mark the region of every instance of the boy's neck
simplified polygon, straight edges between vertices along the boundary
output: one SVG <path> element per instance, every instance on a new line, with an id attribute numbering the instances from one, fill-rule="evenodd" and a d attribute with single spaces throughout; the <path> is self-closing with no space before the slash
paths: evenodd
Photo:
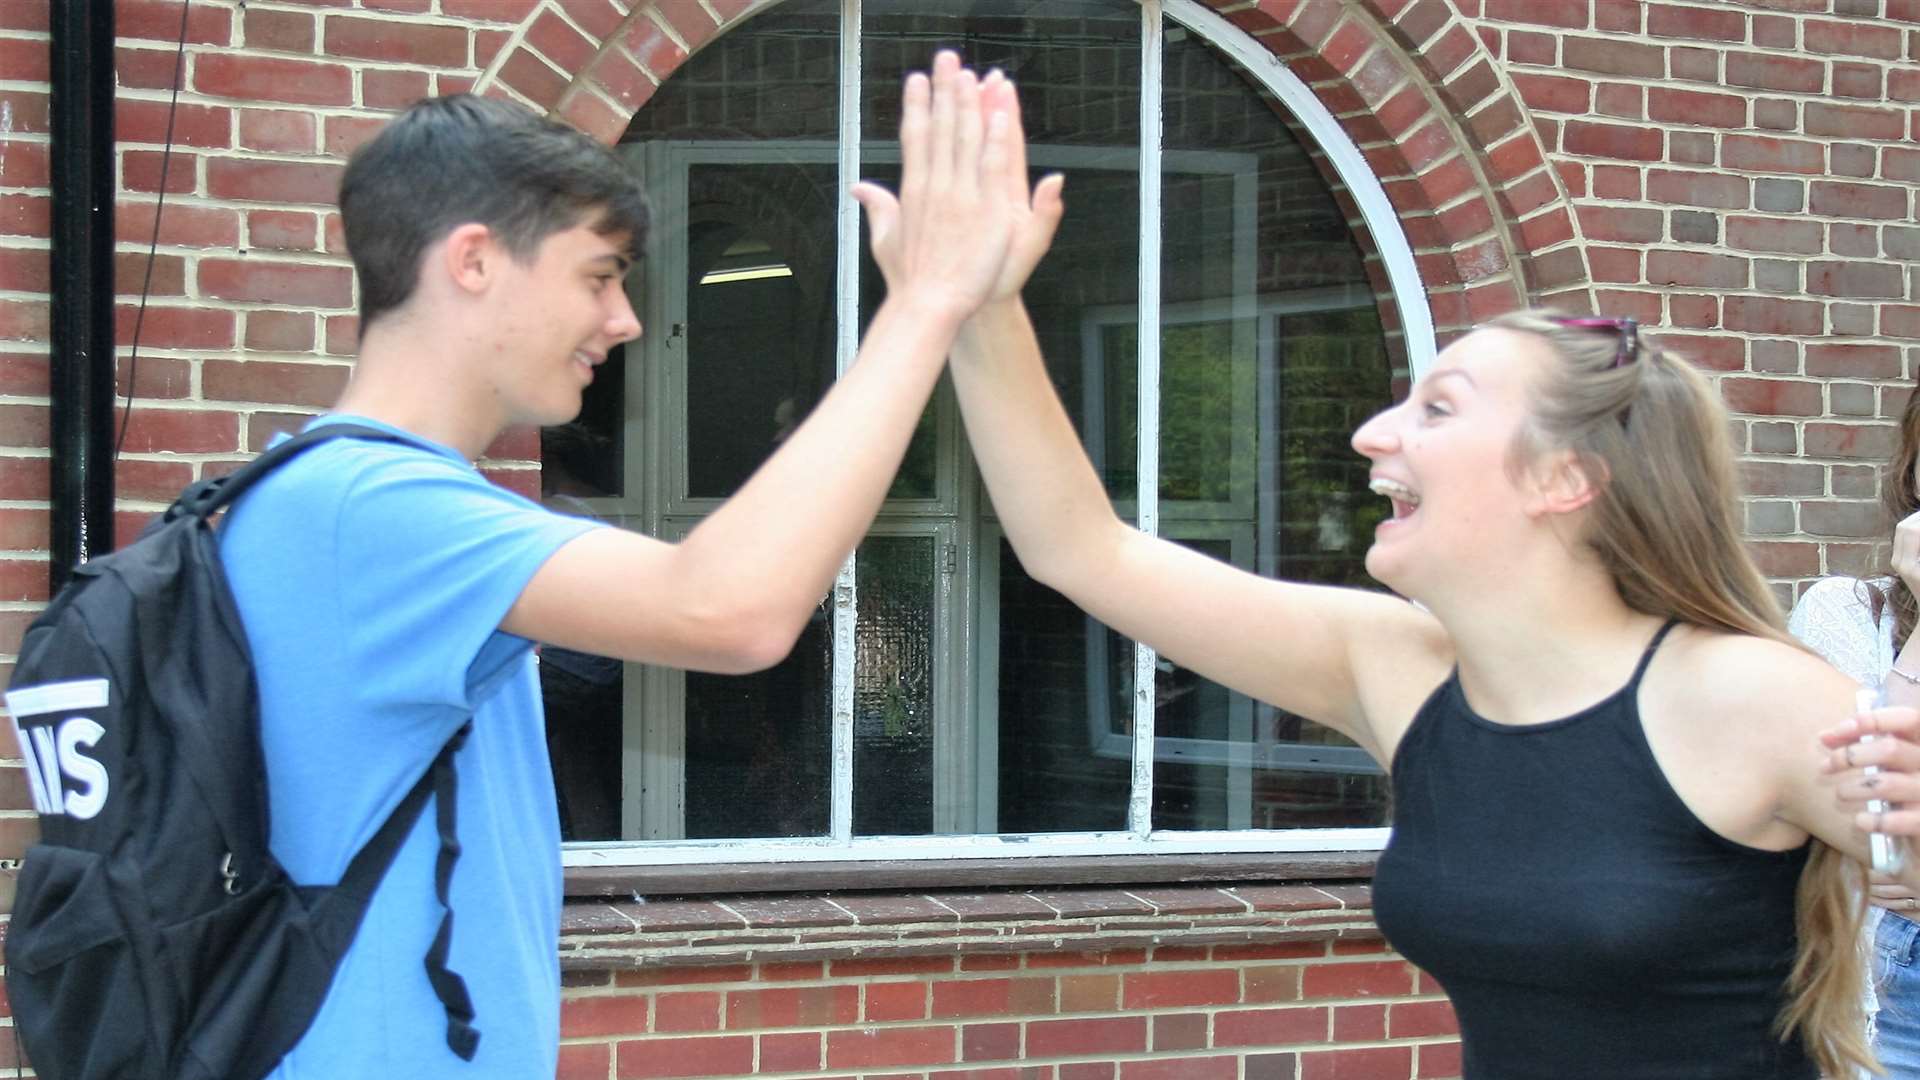
<path id="1" fill-rule="evenodd" d="M 475 383 L 462 359 L 471 346 L 458 331 L 439 332 L 417 320 L 379 324 L 365 335 L 348 385 L 332 410 L 379 421 L 457 450 L 470 461 L 477 461 L 507 426 L 492 395 Z"/>

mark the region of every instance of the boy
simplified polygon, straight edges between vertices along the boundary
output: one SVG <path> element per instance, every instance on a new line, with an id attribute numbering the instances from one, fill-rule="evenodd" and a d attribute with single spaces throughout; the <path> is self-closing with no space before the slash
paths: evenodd
<path id="1" fill-rule="evenodd" d="M 343 181 L 341 211 L 362 291 L 361 351 L 349 387 L 328 417 L 383 428 L 402 441 L 331 440 L 298 457 L 239 502 L 223 532 L 224 559 L 259 676 L 274 851 L 298 883 L 330 884 L 459 729 L 471 728 L 456 757 L 459 856 L 447 906 L 459 916 L 444 967 L 464 977 L 483 1037 L 473 1044 L 423 965 L 444 916 L 433 882 L 441 845 L 432 809 L 422 815 L 385 878 L 311 1028 L 276 1077 L 552 1077 L 558 1047 L 559 838 L 531 648 L 536 641 L 622 659 L 718 672 L 754 671 L 782 658 L 879 506 L 962 320 L 989 294 L 1006 253 L 1017 208 L 1016 127 L 981 102 L 1010 96 L 997 73 L 979 81 L 948 52 L 905 87 L 901 199 L 860 188 L 891 286 L 853 367 L 732 500 L 677 545 L 551 513 L 484 481 L 470 463 L 509 425 L 568 422 L 609 349 L 642 333 L 621 283 L 646 231 L 646 209 L 634 182 L 611 152 L 575 131 L 504 103 L 464 96 L 421 102 L 356 154 Z"/>

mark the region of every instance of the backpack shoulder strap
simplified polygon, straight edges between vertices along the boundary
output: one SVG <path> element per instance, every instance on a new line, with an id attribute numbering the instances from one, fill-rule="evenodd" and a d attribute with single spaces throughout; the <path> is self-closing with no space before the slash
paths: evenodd
<path id="1" fill-rule="evenodd" d="M 268 449 L 232 473 L 199 481 L 187 488 L 164 514 L 163 520 L 169 521 L 188 514 L 204 520 L 231 503 L 257 482 L 293 458 L 320 443 L 343 437 L 402 443 L 406 440 L 390 432 L 362 425 L 344 424 L 327 424 L 298 434 Z"/>
<path id="2" fill-rule="evenodd" d="M 447 966 L 454 920 L 449 897 L 452 872 L 458 856 L 455 755 L 470 733 L 471 723 L 462 727 L 441 750 L 430 767 L 372 837 L 353 858 L 337 886 L 323 900 L 315 922 L 324 927 L 335 955 L 344 954 L 374 893 L 421 814 L 430 795 L 435 803 L 439 848 L 435 868 L 435 894 L 444 914 L 424 962 L 428 978 L 447 1015 L 446 1039 L 450 1049 L 464 1060 L 472 1060 L 481 1034 L 472 1024 L 477 1014 L 463 977 Z"/>

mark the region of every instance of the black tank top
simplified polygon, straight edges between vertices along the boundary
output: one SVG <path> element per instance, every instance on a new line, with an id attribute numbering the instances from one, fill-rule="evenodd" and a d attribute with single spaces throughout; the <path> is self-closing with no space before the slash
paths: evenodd
<path id="1" fill-rule="evenodd" d="M 1729 841 L 1700 822 L 1669 784 L 1645 737 L 1636 703 L 1640 680 L 1671 622 L 1655 636 L 1624 689 L 1577 714 L 1535 726 L 1500 725 L 1478 716 L 1465 701 L 1456 670 L 1421 707 L 1398 749 L 1392 768 L 1395 809 L 1391 840 L 1378 863 L 1373 890 L 1376 920 L 1389 942 L 1448 991 L 1460 1023 L 1466 1080 L 1812 1080 L 1818 1075 L 1798 1038 L 1783 1043 L 1772 1033 L 1796 950 L 1794 892 L 1809 849 L 1773 853 Z M 1739 717 L 1702 717 L 1701 722 L 1738 723 Z"/>

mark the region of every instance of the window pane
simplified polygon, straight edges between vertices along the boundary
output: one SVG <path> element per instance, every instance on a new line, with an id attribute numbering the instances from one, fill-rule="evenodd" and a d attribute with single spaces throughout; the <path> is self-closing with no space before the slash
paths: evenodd
<path id="1" fill-rule="evenodd" d="M 936 567 L 934 538 L 927 536 L 870 537 L 856 553 L 857 619 L 854 688 L 854 830 L 858 835 L 931 833 L 934 730 L 939 711 L 934 692 L 934 669 L 931 648 L 935 633 L 934 602 Z"/>
<path id="2" fill-rule="evenodd" d="M 1364 552 L 1382 509 L 1367 489 L 1367 465 L 1348 444 L 1360 420 L 1390 403 L 1391 374 L 1381 311 L 1393 325 L 1390 298 L 1376 296 L 1364 243 L 1326 178 L 1326 165 L 1279 106 L 1202 41 L 1171 25 L 1165 53 L 1161 393 L 1163 534 L 1262 575 L 1372 587 L 1363 569 Z M 1156 755 L 1153 820 L 1156 829 L 1273 828 L 1380 824 L 1386 816 L 1385 778 L 1355 745 L 1329 730 L 1257 703 L 1162 659 L 1156 685 Z M 1114 681 L 1131 688 L 1131 668 L 1115 666 Z"/>
<path id="3" fill-rule="evenodd" d="M 687 496 L 719 499 L 733 494 L 809 412 L 834 380 L 835 327 L 833 302 L 834 256 L 832 201 L 837 184 L 835 166 L 826 163 L 693 165 L 688 169 L 688 238 L 686 356 Z"/>
<path id="4" fill-rule="evenodd" d="M 1131 703 L 1110 672 L 1110 664 L 1126 664 L 1131 684 L 1132 643 L 1098 624 L 1064 597 L 1027 577 L 1008 544 L 1000 543 L 999 764 L 999 830 L 1008 833 L 1125 829 L 1130 785 L 1130 746 L 1112 733 L 1130 728 Z"/>
<path id="5" fill-rule="evenodd" d="M 685 674 L 685 818 L 687 838 L 823 836 L 829 829 L 831 625 L 824 605 L 809 622 L 793 652 L 774 668 L 744 676 Z"/>

